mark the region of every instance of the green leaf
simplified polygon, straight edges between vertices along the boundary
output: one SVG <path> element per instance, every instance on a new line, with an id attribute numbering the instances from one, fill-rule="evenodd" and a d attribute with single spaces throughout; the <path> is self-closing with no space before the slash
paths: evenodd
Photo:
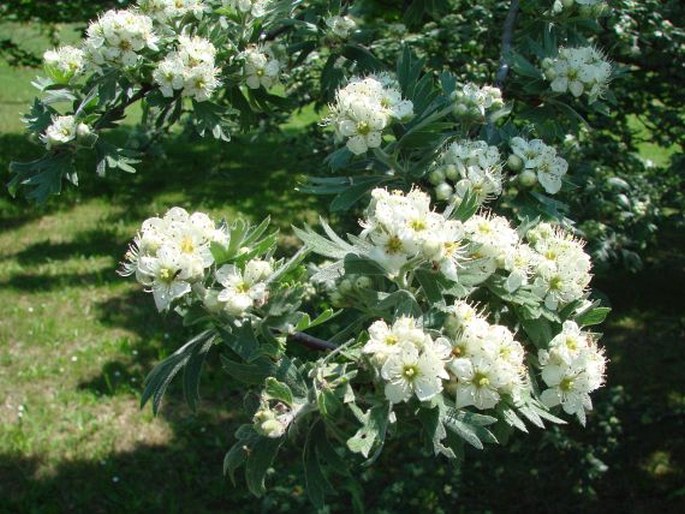
<path id="1" fill-rule="evenodd" d="M 600 324 L 604 321 L 611 310 L 611 308 L 607 307 L 595 307 L 588 310 L 577 316 L 575 320 L 578 325 L 582 327 L 596 325 Z"/>
<path id="2" fill-rule="evenodd" d="M 278 438 L 259 437 L 248 445 L 249 451 L 245 466 L 245 475 L 248 488 L 253 495 L 260 496 L 266 492 L 265 483 L 265 477 L 268 470 L 272 465 L 284 440 L 284 437 Z"/>
<path id="3" fill-rule="evenodd" d="M 431 271 L 423 269 L 419 269 L 415 271 L 415 276 L 419 283 L 428 301 L 433 304 L 445 301 L 444 300 L 441 285 L 439 281 L 439 275 Z"/>
<path id="4" fill-rule="evenodd" d="M 267 377 L 265 384 L 264 392 L 265 392 L 267 399 L 271 399 L 280 401 L 292 407 L 293 402 L 293 395 L 289 386 L 273 377 Z"/>
<path id="5" fill-rule="evenodd" d="M 226 141 L 230 141 L 230 130 L 229 132 L 230 121 L 227 117 L 231 110 L 208 101 L 200 102 L 193 100 L 193 105 L 195 124 L 197 130 L 200 136 L 204 137 L 206 133 L 210 133 L 216 139 Z"/>
<path id="6" fill-rule="evenodd" d="M 383 276 L 387 275 L 387 271 L 380 264 L 366 257 L 350 253 L 344 256 L 344 268 L 346 274 L 350 274 L 372 276 Z"/>
<path id="7" fill-rule="evenodd" d="M 361 419 L 362 425 L 356 433 L 347 442 L 347 446 L 352 452 L 361 454 L 366 458 L 368 458 L 372 450 L 376 448 L 376 454 L 370 458 L 371 463 L 379 453 L 384 443 L 388 424 L 388 420 L 391 408 L 390 404 L 386 403 L 378 403 L 361 415 Z"/>
<path id="8" fill-rule="evenodd" d="M 127 149 L 120 148 L 112 144 L 102 141 L 98 141 L 95 146 L 97 163 L 96 167 L 96 171 L 99 176 L 103 177 L 108 169 L 119 169 L 128 173 L 136 173 L 136 169 L 132 165 L 140 162 L 139 155 L 137 152 Z"/>
<path id="9" fill-rule="evenodd" d="M 15 196 L 21 186 L 25 188 L 24 193 L 27 198 L 40 204 L 45 202 L 50 195 L 58 195 L 61 191 L 63 177 L 69 177 L 73 184 L 77 182 L 72 152 L 68 151 L 59 154 L 49 152 L 39 159 L 28 162 L 11 162 L 9 166 L 10 171 L 13 175 L 7 185 L 10 195 Z"/>
<path id="10" fill-rule="evenodd" d="M 541 317 L 533 320 L 522 320 L 521 323 L 524 331 L 533 344 L 539 349 L 543 349 L 547 348 L 554 335 L 552 324 L 547 320 Z"/>
<path id="11" fill-rule="evenodd" d="M 194 345 L 188 357 L 183 370 L 183 386 L 184 396 L 191 410 L 195 411 L 198 402 L 200 398 L 199 393 L 199 385 L 202 366 L 209 351 L 215 342 L 213 337 L 205 343 Z"/>
<path id="12" fill-rule="evenodd" d="M 355 177 L 350 177 L 350 185 L 342 192 L 337 195 L 331 203 L 330 208 L 331 212 L 343 212 L 347 211 L 360 200 L 367 195 L 368 192 L 381 184 L 394 180 L 395 177 L 379 175 L 377 176 Z"/>
<path id="13" fill-rule="evenodd" d="M 159 409 L 163 395 L 176 374 L 184 368 L 191 358 L 195 360 L 192 365 L 194 369 L 190 371 L 187 383 L 186 397 L 191 397 L 193 402 L 197 399 L 192 396 L 194 387 L 197 395 L 197 383 L 201 364 L 197 359 L 204 359 L 204 355 L 215 342 L 215 331 L 211 329 L 199 334 L 189 341 L 170 356 L 157 365 L 148 375 L 145 381 L 145 387 L 141 399 L 141 409 L 152 397 L 153 405 L 153 412 L 156 416 Z"/>
<path id="14" fill-rule="evenodd" d="M 230 332 L 223 328 L 218 328 L 219 335 L 221 336 L 222 340 L 228 347 L 245 361 L 250 362 L 254 360 L 260 356 L 259 347 L 259 343 L 257 339 L 250 320 L 246 320 L 240 327 L 234 327 Z"/>
<path id="15" fill-rule="evenodd" d="M 315 423 L 308 432 L 303 453 L 303 461 L 304 467 L 306 492 L 311 502 L 316 509 L 320 509 L 324 506 L 324 502 L 327 480 L 320 463 L 318 453 L 318 441 L 321 436 L 319 434 L 323 427 L 320 423 Z"/>

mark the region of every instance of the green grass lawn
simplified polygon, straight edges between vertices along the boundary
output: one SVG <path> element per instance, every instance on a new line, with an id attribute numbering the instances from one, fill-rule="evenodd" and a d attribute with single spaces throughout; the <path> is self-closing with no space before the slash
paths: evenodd
<path id="1" fill-rule="evenodd" d="M 188 411 L 174 386 L 158 419 L 139 407 L 141 383 L 153 365 L 183 343 L 188 335 L 173 316 L 159 317 L 150 296 L 114 272 L 141 220 L 177 205 L 227 217 L 244 216 L 256 221 L 269 214 L 286 233 L 290 223 L 315 222 L 321 203 L 293 190 L 300 174 L 315 173 L 320 163 L 309 150 L 293 141 L 305 118 L 293 119 L 286 134 L 253 140 L 245 136 L 227 144 L 189 140 L 177 135 L 163 147 L 164 154 L 147 160 L 135 176 L 113 174 L 100 180 L 85 166 L 80 190 L 71 189 L 39 208 L 0 192 L 0 444 L 0 513 L 125 512 L 308 512 L 296 465 L 277 470 L 280 487 L 261 500 L 249 497 L 242 486 L 235 488 L 221 476 L 223 452 L 231 446 L 242 393 L 211 365 L 202 384 L 203 401 L 197 414 Z M 685 512 L 685 393 L 682 368 L 685 363 L 685 303 L 681 290 L 685 280 L 682 234 L 664 234 L 661 247 L 671 249 L 648 258 L 645 270 L 637 275 L 620 274 L 596 282 L 613 300 L 615 309 L 606 326 L 604 341 L 610 361 L 608 384 L 623 388 L 604 391 L 598 398 L 598 412 L 587 431 L 569 428 L 579 440 L 576 448 L 554 447 L 554 440 L 538 435 L 482 456 L 471 453 L 462 472 L 391 446 L 374 469 L 360 471 L 370 512 L 446 511 L 483 512 L 511 507 L 532 512 L 578 512 L 580 508 L 605 512 Z M 26 142 L 18 117 L 34 93 L 28 85 L 37 70 L 16 70 L 0 63 L 0 168 L 7 170 L 9 160 L 35 157 L 40 149 Z M 583 504 L 573 491 L 580 486 L 575 470 L 585 448 L 600 441 L 608 450 L 599 456 L 610 466 L 607 474 L 593 485 L 597 499 Z"/>

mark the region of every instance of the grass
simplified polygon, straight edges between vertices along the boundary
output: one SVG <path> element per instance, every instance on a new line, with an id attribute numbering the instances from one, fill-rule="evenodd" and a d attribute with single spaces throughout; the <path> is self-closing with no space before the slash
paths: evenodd
<path id="1" fill-rule="evenodd" d="M 240 215 L 256 220 L 270 214 L 285 231 L 291 223 L 314 222 L 319 203 L 293 191 L 298 172 L 311 173 L 319 164 L 315 157 L 292 137 L 311 113 L 290 122 L 285 136 L 263 138 L 257 143 L 242 137 L 228 145 L 177 138 L 164 146 L 163 155 L 147 161 L 136 176 L 114 174 L 105 180 L 84 172 L 81 188 L 38 208 L 0 194 L 0 387 L 4 393 L 0 411 L 0 512 L 54 513 L 71 512 L 308 512 L 298 476 L 288 467 L 279 472 L 278 487 L 262 500 L 249 497 L 241 487 L 233 488 L 221 475 L 223 453 L 232 443 L 241 392 L 210 365 L 203 383 L 204 399 L 197 414 L 188 411 L 174 385 L 159 418 L 138 407 L 142 380 L 153 365 L 184 342 L 188 335 L 175 319 L 158 317 L 151 300 L 138 286 L 115 275 L 117 264 L 140 221 L 175 204 L 231 218 Z M 586 432 L 569 427 L 578 443 L 573 447 L 555 447 L 555 438 L 542 433 L 481 456 L 471 452 L 460 475 L 442 463 L 392 444 L 375 468 L 360 471 L 370 512 L 421 510 L 575 512 L 580 509 L 607 512 L 680 512 L 685 506 L 685 445 L 682 438 L 685 413 L 683 387 L 685 304 L 680 288 L 685 281 L 682 234 L 665 234 L 661 247 L 675 249 L 653 257 L 640 275 L 615 274 L 596 283 L 614 302 L 615 310 L 605 328 L 604 342 L 611 362 L 608 381 L 614 387 L 598 396 L 598 412 Z M 14 70 L 0 63 L 0 168 L 7 169 L 9 159 L 32 158 L 39 151 L 24 138 L 18 115 L 34 95 L 27 85 L 36 70 Z M 610 471 L 595 484 L 595 501 L 582 503 L 573 489 L 588 487 L 576 469 L 591 450 L 608 463 Z M 42 41 L 33 32 L 21 32 L 38 49 Z"/>

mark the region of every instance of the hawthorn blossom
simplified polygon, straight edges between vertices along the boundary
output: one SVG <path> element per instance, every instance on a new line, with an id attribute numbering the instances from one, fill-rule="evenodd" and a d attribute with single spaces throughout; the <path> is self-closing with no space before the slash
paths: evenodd
<path id="1" fill-rule="evenodd" d="M 586 412 L 592 410 L 592 402 L 589 394 L 603 385 L 606 361 L 603 353 L 589 333 L 581 331 L 577 324 L 571 320 L 563 323 L 562 332 L 551 341 L 547 350 L 540 350 L 538 356 L 542 369 L 542 378 L 548 388 L 542 392 L 540 399 L 548 407 L 554 407 L 560 404 L 566 413 L 577 416 L 583 426 L 586 421 Z"/>
<path id="2" fill-rule="evenodd" d="M 271 51 L 258 48 L 248 48 L 240 54 L 244 61 L 243 72 L 247 86 L 252 89 L 258 89 L 261 87 L 268 89 L 275 85 L 278 81 L 282 65 L 275 57 Z"/>
<path id="3" fill-rule="evenodd" d="M 325 21 L 326 25 L 332 34 L 342 39 L 346 39 L 357 26 L 356 22 L 350 16 L 342 16 L 337 15 L 329 17 Z"/>
<path id="4" fill-rule="evenodd" d="M 83 73 L 85 66 L 84 50 L 70 46 L 63 46 L 56 49 L 47 51 L 43 54 L 44 66 L 46 72 L 51 79 L 58 83 L 67 83 Z"/>
<path id="5" fill-rule="evenodd" d="M 68 143 L 75 140 L 77 135 L 77 124 L 74 116 L 70 115 L 65 116 L 53 116 L 52 123 L 41 137 L 41 141 L 45 144 L 48 150 Z"/>
<path id="6" fill-rule="evenodd" d="M 255 259 L 247 262 L 243 270 L 232 264 L 224 265 L 216 271 L 215 276 L 218 283 L 223 286 L 217 297 L 217 301 L 222 304 L 225 311 L 236 317 L 241 316 L 252 307 L 261 305 L 266 301 L 268 292 L 266 280 L 273 272 L 272 264 L 268 261 Z"/>
<path id="7" fill-rule="evenodd" d="M 199 20 L 203 17 L 204 13 L 208 11 L 211 7 L 203 0 L 138 0 L 138 8 L 145 14 L 163 23 L 181 18 L 189 14 Z"/>
<path id="8" fill-rule="evenodd" d="M 510 142 L 513 154 L 519 158 L 524 170 L 529 170 L 534 173 L 537 180 L 548 194 L 556 194 L 561 189 L 563 176 L 567 173 L 568 168 L 568 164 L 566 160 L 558 156 L 554 148 L 545 144 L 542 140 L 538 139 L 527 141 L 519 137 L 514 137 Z"/>
<path id="9" fill-rule="evenodd" d="M 138 64 L 142 52 L 146 49 L 157 51 L 158 36 L 154 33 L 152 19 L 146 15 L 127 10 L 110 10 L 88 26 L 87 37 L 84 43 L 85 55 L 96 67 L 108 66 L 130 68 Z"/>
<path id="10" fill-rule="evenodd" d="M 504 104 L 500 88 L 489 86 L 484 86 L 480 87 L 473 83 L 468 83 L 453 92 L 452 97 L 454 104 L 454 113 L 459 116 L 485 120 L 488 111 L 501 108 Z"/>
<path id="11" fill-rule="evenodd" d="M 608 86 L 612 71 L 611 65 L 604 57 L 602 53 L 593 47 L 560 48 L 556 57 L 545 59 L 542 64 L 546 79 L 550 81 L 550 87 L 554 92 L 563 93 L 568 91 L 576 98 L 586 93 L 591 103 L 603 95 Z"/>
<path id="12" fill-rule="evenodd" d="M 387 74 L 378 74 L 363 78 L 355 77 L 347 85 L 336 92 L 336 102 L 330 106 L 331 113 L 322 123 L 333 126 L 337 140 L 346 140 L 346 145 L 350 151 L 356 155 L 364 154 L 368 149 L 380 147 L 382 140 L 382 133 L 384 129 L 394 122 L 407 120 L 413 116 L 413 105 L 411 101 L 403 99 L 397 82 Z"/>

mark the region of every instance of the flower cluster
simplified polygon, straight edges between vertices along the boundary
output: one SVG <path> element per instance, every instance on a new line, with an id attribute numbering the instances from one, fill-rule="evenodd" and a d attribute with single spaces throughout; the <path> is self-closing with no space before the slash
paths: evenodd
<path id="1" fill-rule="evenodd" d="M 485 141 L 472 141 L 464 140 L 450 144 L 442 155 L 440 163 L 429 175 L 429 179 L 435 186 L 435 192 L 437 200 L 443 200 L 460 202 L 468 192 L 475 194 L 480 204 L 499 196 L 502 191 L 502 168 L 500 154 L 497 147 L 488 145 Z"/>
<path id="2" fill-rule="evenodd" d="M 578 8 L 582 14 L 589 16 L 599 16 L 606 8 L 606 4 L 605 0 L 555 0 L 552 9 L 552 13 L 560 13 L 563 11 Z"/>
<path id="3" fill-rule="evenodd" d="M 435 340 L 420 327 L 415 319 L 407 317 L 400 317 L 390 326 L 383 320 L 376 321 L 368 328 L 369 340 L 361 351 L 368 355 L 385 383 L 385 395 L 391 403 L 406 402 L 414 396 L 421 401 L 427 401 L 439 394 L 443 388 L 443 381 L 449 378 L 445 366 L 445 360 L 449 354 L 448 340 L 441 337 Z"/>
<path id="4" fill-rule="evenodd" d="M 560 48 L 558 54 L 555 58 L 545 58 L 542 63 L 544 74 L 547 80 L 551 82 L 550 87 L 554 92 L 561 93 L 568 91 L 575 97 L 579 97 L 585 93 L 591 102 L 600 98 L 608 86 L 612 71 L 611 65 L 598 50 L 590 46 L 585 47 L 567 48 Z"/>
<path id="5" fill-rule="evenodd" d="M 210 245 L 212 241 L 225 243 L 227 238 L 226 232 L 216 228 L 215 224 L 206 214 L 198 212 L 191 214 L 179 207 L 173 207 L 162 218 L 154 217 L 145 220 L 127 255 L 127 262 L 123 264 L 121 275 L 130 275 L 135 273 L 137 280 L 152 290 L 157 308 L 161 311 L 169 308 L 171 302 L 182 297 L 191 291 L 191 286 L 204 280 L 206 271 L 213 263 Z"/>
<path id="6" fill-rule="evenodd" d="M 244 61 L 243 73 L 245 77 L 245 81 L 247 86 L 252 89 L 257 89 L 261 87 L 268 89 L 277 83 L 282 65 L 280 61 L 275 57 L 271 51 L 257 48 L 249 48 L 242 52 L 241 56 Z"/>
<path id="7" fill-rule="evenodd" d="M 181 18 L 189 14 L 193 16 L 198 20 L 202 18 L 204 13 L 208 11 L 210 7 L 206 4 L 204 0 L 139 0 L 138 5 L 141 12 L 163 23 Z"/>
<path id="8" fill-rule="evenodd" d="M 548 309 L 556 310 L 574 301 L 582 299 L 585 294 L 591 278 L 591 261 L 589 256 L 583 249 L 583 244 L 568 234 L 562 229 L 546 223 L 542 223 L 527 232 L 526 237 L 532 247 L 538 255 L 533 264 L 534 274 L 532 285 L 532 292 L 540 298 Z"/>
<path id="9" fill-rule="evenodd" d="M 330 33 L 341 39 L 345 39 L 349 36 L 351 32 L 355 30 L 357 26 L 356 22 L 350 16 L 341 16 L 338 15 L 330 17 L 325 20 L 325 23 L 328 28 Z"/>
<path id="10" fill-rule="evenodd" d="M 132 244 L 120 271 L 125 276 L 135 274 L 137 280 L 153 293 L 158 310 L 167 310 L 174 301 L 184 298 L 185 304 L 200 303 L 204 309 L 215 315 L 227 315 L 232 319 L 244 317 L 254 308 L 262 306 L 269 298 L 268 282 L 274 273 L 276 265 L 270 257 L 261 258 L 256 255 L 246 259 L 243 255 L 251 251 L 249 247 L 241 247 L 231 262 L 217 262 L 212 252 L 213 246 L 223 252 L 227 251 L 232 235 L 225 225 L 218 226 L 206 214 L 198 212 L 191 214 L 179 207 L 173 207 L 162 217 L 147 218 Z"/>
<path id="11" fill-rule="evenodd" d="M 538 182 L 548 194 L 556 194 L 561 189 L 563 176 L 567 173 L 568 165 L 566 160 L 558 156 L 555 148 L 547 145 L 540 139 L 528 141 L 520 137 L 513 137 L 509 143 L 513 153 L 508 162 L 511 168 L 517 171 L 521 170 L 519 177 L 520 182 L 525 186 L 529 187 Z"/>
<path id="12" fill-rule="evenodd" d="M 547 407 L 554 407 L 560 404 L 566 413 L 577 416 L 580 422 L 584 425 L 586 420 L 586 411 L 592 410 L 592 403 L 589 394 L 603 385 L 606 360 L 603 353 L 590 333 L 581 331 L 577 324 L 571 320 L 563 323 L 562 332 L 553 338 L 547 350 L 540 350 L 538 356 L 542 369 L 542 378 L 548 388 L 542 392 L 540 399 Z"/>
<path id="13" fill-rule="evenodd" d="M 364 154 L 369 148 L 376 148 L 380 146 L 382 141 L 382 131 L 394 121 L 402 121 L 413 117 L 413 105 L 411 101 L 403 99 L 399 86 L 395 80 L 387 74 L 379 74 L 362 78 L 358 77 L 353 78 L 345 87 L 336 91 L 336 103 L 330 107 L 331 111 L 324 123 L 333 126 L 336 136 L 339 140 L 346 139 L 346 145 L 349 150 L 356 155 Z"/>
<path id="14" fill-rule="evenodd" d="M 488 111 L 502 108 L 504 104 L 500 88 L 489 86 L 480 87 L 473 83 L 467 83 L 462 88 L 457 90 L 451 95 L 454 103 L 454 111 L 457 116 L 484 120 Z"/>
<path id="15" fill-rule="evenodd" d="M 87 30 L 87 37 L 84 43 L 85 52 L 87 57 L 96 67 L 108 66 L 129 68 L 135 66 L 138 62 L 142 51 L 146 48 L 157 52 L 158 36 L 154 33 L 152 20 L 149 16 L 126 10 L 109 10 L 96 21 L 91 23 Z"/>
<path id="16" fill-rule="evenodd" d="M 446 365 L 452 379 L 447 390 L 453 390 L 456 397 L 456 407 L 460 408 L 472 405 L 480 410 L 494 408 L 504 396 L 516 398 L 524 385 L 525 366 L 523 346 L 515 340 L 511 331 L 505 326 L 491 324 L 470 305 L 462 301 L 458 301 L 448 309 L 449 313 L 444 326 L 451 344 L 450 359 Z"/>
<path id="17" fill-rule="evenodd" d="M 81 49 L 70 46 L 63 46 L 56 49 L 46 51 L 43 56 L 45 73 L 57 83 L 67 83 L 78 76 L 84 71 L 85 65 L 84 53 Z"/>
<path id="18" fill-rule="evenodd" d="M 223 5 L 232 8 L 241 13 L 250 15 L 255 18 L 259 18 L 265 16 L 268 10 L 271 0 L 223 0 Z"/>
<path id="19" fill-rule="evenodd" d="M 179 41 L 177 50 L 169 53 L 157 66 L 153 73 L 153 79 L 160 87 L 162 94 L 166 97 L 174 96 L 174 91 L 181 90 L 183 96 L 191 97 L 200 102 L 208 100 L 220 83 L 217 77 L 221 71 L 215 65 L 216 50 L 212 43 L 205 39 L 196 36 L 190 37 L 181 35 L 178 39 Z"/>
<path id="20" fill-rule="evenodd" d="M 455 281 L 459 261 L 462 257 L 461 244 L 463 229 L 461 222 L 454 220 L 447 220 L 443 215 L 430 210 L 430 198 L 427 194 L 415 189 L 405 195 L 399 191 L 389 192 L 384 189 L 377 188 L 372 191 L 372 200 L 367 211 L 366 217 L 361 223 L 363 230 L 360 237 L 370 243 L 369 257 L 379 263 L 391 274 L 396 274 L 413 258 L 431 260 L 447 276 Z"/>
<path id="21" fill-rule="evenodd" d="M 509 222 L 505 217 L 493 215 L 489 213 L 472 215 L 464 224 L 464 229 L 469 242 L 468 251 L 468 256 L 471 260 L 469 270 L 473 283 L 480 283 L 487 279 L 499 268 L 506 269 L 508 259 L 515 253 L 519 242 L 519 237 L 516 231 L 511 227 Z"/>

